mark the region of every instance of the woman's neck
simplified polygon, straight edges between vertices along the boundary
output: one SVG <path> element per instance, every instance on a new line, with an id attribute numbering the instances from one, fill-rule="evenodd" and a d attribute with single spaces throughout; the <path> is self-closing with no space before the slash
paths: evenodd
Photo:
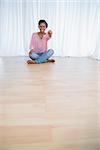
<path id="1" fill-rule="evenodd" d="M 38 35 L 42 40 L 43 36 L 44 35 L 47 33 L 43 32 L 38 32 Z"/>

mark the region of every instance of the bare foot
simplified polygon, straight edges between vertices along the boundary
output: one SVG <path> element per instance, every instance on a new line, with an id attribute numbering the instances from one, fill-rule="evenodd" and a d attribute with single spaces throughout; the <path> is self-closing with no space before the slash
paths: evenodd
<path id="1" fill-rule="evenodd" d="M 54 63 L 56 61 L 53 59 L 48 59 L 47 62 L 49 62 L 50 64 L 50 62 Z"/>
<path id="2" fill-rule="evenodd" d="M 33 60 L 28 60 L 27 63 L 30 64 L 35 64 L 37 63 Z"/>

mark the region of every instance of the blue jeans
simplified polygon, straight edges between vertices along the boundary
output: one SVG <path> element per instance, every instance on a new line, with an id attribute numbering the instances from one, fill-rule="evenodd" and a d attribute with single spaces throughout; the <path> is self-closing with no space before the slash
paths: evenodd
<path id="1" fill-rule="evenodd" d="M 38 64 L 47 62 L 47 61 L 54 53 L 55 52 L 51 49 L 50 49 L 46 52 L 40 52 L 42 53 L 32 52 L 32 54 L 30 56 L 31 59 L 36 61 L 37 64 L 38 62 Z"/>

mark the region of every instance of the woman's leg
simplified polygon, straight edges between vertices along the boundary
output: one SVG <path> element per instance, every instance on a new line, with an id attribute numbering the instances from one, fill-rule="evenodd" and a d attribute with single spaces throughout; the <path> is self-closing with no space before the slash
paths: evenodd
<path id="1" fill-rule="evenodd" d="M 54 51 L 51 49 L 50 49 L 46 52 L 45 52 L 35 60 L 37 63 L 42 63 L 47 62 L 50 57 L 54 54 Z"/>
<path id="2" fill-rule="evenodd" d="M 33 52 L 29 54 L 29 57 L 33 60 L 28 60 L 27 63 L 30 64 L 35 64 L 37 62 L 35 61 L 38 57 L 39 59 L 39 55 L 35 52 Z"/>
<path id="3" fill-rule="evenodd" d="M 33 52 L 28 56 L 33 60 L 35 60 L 39 58 L 40 57 L 38 53 L 34 52 Z"/>

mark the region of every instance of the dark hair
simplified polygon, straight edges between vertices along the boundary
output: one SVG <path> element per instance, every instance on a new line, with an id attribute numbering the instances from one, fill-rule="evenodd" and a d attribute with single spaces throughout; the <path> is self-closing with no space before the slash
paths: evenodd
<path id="1" fill-rule="evenodd" d="M 48 23 L 44 20 L 39 20 L 38 25 L 42 24 L 40 23 L 45 23 L 47 29 L 48 26 Z"/>

